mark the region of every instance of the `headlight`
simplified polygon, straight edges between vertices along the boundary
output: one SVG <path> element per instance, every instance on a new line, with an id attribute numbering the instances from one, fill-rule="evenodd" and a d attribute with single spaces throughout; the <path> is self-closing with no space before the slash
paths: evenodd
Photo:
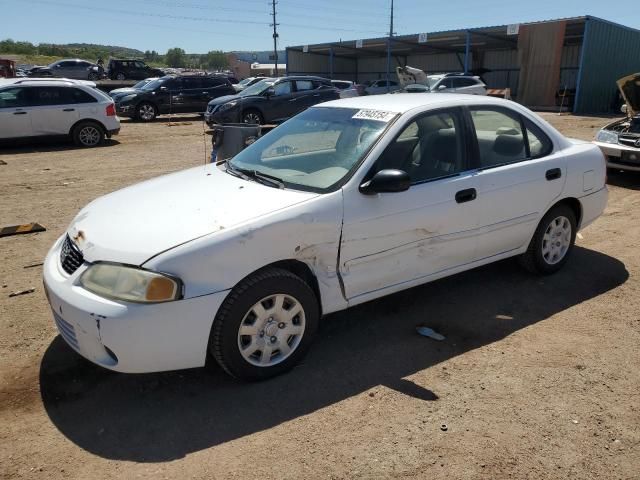
<path id="1" fill-rule="evenodd" d="M 86 289 L 100 296 L 133 302 L 154 303 L 171 301 L 180 299 L 182 287 L 180 280 L 160 273 L 108 263 L 97 263 L 89 267 L 80 278 L 80 284 Z"/>
<path id="2" fill-rule="evenodd" d="M 238 102 L 239 101 L 230 101 L 220 106 L 219 111 L 225 111 L 230 109 L 236 106 Z"/>
<path id="3" fill-rule="evenodd" d="M 596 136 L 596 140 L 605 143 L 617 144 L 618 142 L 618 136 L 617 134 L 609 130 L 601 129 Z"/>

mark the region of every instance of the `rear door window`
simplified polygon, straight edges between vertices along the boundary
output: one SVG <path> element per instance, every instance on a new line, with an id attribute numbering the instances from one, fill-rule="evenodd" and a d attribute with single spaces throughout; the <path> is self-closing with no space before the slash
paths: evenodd
<path id="1" fill-rule="evenodd" d="M 38 87 L 31 87 L 29 92 L 30 94 L 31 106 L 48 106 L 69 104 L 74 102 L 70 93 L 71 88 L 48 86 L 40 86 Z"/>
<path id="2" fill-rule="evenodd" d="M 525 144 L 525 138 L 522 128 L 521 120 L 519 115 L 506 109 L 500 109 L 489 107 L 472 107 L 470 111 L 477 138 L 479 155 L 479 168 L 488 168 L 520 161 L 527 158 L 527 148 Z"/>
<path id="3" fill-rule="evenodd" d="M 302 91 L 306 91 L 313 90 L 314 88 L 313 82 L 309 80 L 297 80 L 296 83 L 296 87 L 297 91 L 301 92 Z"/>

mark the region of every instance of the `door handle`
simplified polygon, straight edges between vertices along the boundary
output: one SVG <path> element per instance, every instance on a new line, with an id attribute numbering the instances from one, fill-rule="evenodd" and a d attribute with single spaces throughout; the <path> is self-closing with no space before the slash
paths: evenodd
<path id="1" fill-rule="evenodd" d="M 63 109 L 63 111 L 67 112 L 71 112 L 76 110 L 73 108 L 66 108 L 68 109 Z"/>
<path id="2" fill-rule="evenodd" d="M 457 192 L 455 196 L 455 199 L 457 203 L 463 203 L 475 200 L 477 196 L 477 192 L 475 188 L 472 188 L 463 190 Z"/>
<path id="3" fill-rule="evenodd" d="M 28 113 L 25 111 L 18 111 L 13 113 L 15 115 L 24 115 Z"/>
<path id="4" fill-rule="evenodd" d="M 555 168 L 547 170 L 545 176 L 548 181 L 550 181 L 561 178 L 561 169 L 559 168 Z"/>

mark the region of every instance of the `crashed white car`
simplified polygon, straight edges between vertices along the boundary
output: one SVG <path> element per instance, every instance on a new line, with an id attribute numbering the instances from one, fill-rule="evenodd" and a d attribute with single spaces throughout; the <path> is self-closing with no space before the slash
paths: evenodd
<path id="1" fill-rule="evenodd" d="M 558 271 L 569 258 L 577 231 L 594 221 L 603 212 L 607 199 L 604 156 L 594 144 L 566 139 L 540 117 L 521 106 L 504 100 L 466 95 L 424 95 L 404 94 L 336 100 L 309 108 L 256 141 L 231 160 L 163 176 L 99 198 L 81 210 L 64 235 L 55 242 L 44 264 L 44 281 L 59 333 L 73 349 L 97 364 L 120 372 L 147 372 L 203 366 L 210 353 L 229 374 L 246 379 L 267 378 L 292 368 L 309 349 L 321 316 L 398 291 L 508 257 L 518 256 L 527 269 L 544 274 Z"/>
<path id="2" fill-rule="evenodd" d="M 594 143 L 599 146 L 607 158 L 608 167 L 618 169 L 632 171 L 640 171 L 640 72 L 617 80 L 618 87 L 625 102 L 623 109 L 627 116 L 623 119 L 608 124 L 598 132 Z"/>

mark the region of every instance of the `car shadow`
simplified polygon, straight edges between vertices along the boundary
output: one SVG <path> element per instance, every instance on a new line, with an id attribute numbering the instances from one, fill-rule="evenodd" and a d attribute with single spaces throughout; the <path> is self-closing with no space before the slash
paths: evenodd
<path id="1" fill-rule="evenodd" d="M 41 362 L 40 373 L 41 400 L 51 421 L 67 438 L 82 448 L 104 458 L 146 462 L 167 461 L 273 427 L 359 394 L 373 387 L 383 385 L 424 401 L 438 401 L 438 392 L 419 386 L 406 377 L 466 352 L 500 340 L 513 333 L 587 300 L 592 299 L 624 283 L 629 278 L 625 265 L 615 258 L 585 248 L 576 248 L 571 259 L 562 271 L 553 276 L 539 277 L 525 273 L 511 259 L 418 287 L 326 317 L 322 323 L 315 344 L 304 362 L 288 374 L 261 383 L 243 383 L 230 378 L 215 366 L 167 373 L 131 375 L 114 373 L 93 365 L 76 354 L 58 337 L 49 346 Z M 416 335 L 415 326 L 424 322 L 447 337 L 445 341 L 438 342 Z"/>
<path id="2" fill-rule="evenodd" d="M 187 113 L 180 113 L 178 114 L 164 114 L 157 117 L 149 122 L 144 122 L 130 118 L 126 118 L 120 117 L 120 121 L 122 124 L 133 123 L 142 124 L 147 123 L 151 123 L 196 122 L 203 122 L 204 118 L 203 114 Z"/>
<path id="3" fill-rule="evenodd" d="M 35 153 L 46 153 L 51 152 L 83 149 L 88 151 L 97 148 L 106 148 L 115 146 L 121 143 L 114 139 L 105 139 L 103 143 L 95 147 L 88 148 L 75 145 L 72 140 L 67 138 L 51 137 L 39 137 L 32 139 L 16 140 L 0 142 L 0 155 L 10 154 L 13 155 Z"/>
<path id="4" fill-rule="evenodd" d="M 607 184 L 615 186 L 632 190 L 640 190 L 640 172 L 629 171 L 625 171 L 614 169 L 608 169 L 607 176 Z"/>

